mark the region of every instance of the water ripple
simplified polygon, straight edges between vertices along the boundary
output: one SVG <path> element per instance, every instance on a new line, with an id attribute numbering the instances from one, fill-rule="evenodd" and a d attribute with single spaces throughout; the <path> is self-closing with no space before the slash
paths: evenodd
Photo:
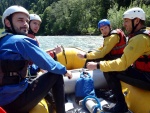
<path id="1" fill-rule="evenodd" d="M 101 45 L 102 47 L 103 42 L 103 38 L 100 36 L 38 36 L 37 38 L 40 43 L 40 47 L 45 50 L 48 49 L 56 47 L 57 45 L 61 45 L 65 47 L 76 47 L 80 48 L 85 51 L 87 51 L 99 48 Z"/>

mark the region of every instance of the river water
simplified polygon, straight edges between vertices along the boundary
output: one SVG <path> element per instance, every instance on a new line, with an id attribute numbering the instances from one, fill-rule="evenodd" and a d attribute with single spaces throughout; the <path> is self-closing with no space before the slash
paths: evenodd
<path id="1" fill-rule="evenodd" d="M 101 45 L 102 47 L 103 42 L 103 38 L 100 36 L 38 36 L 37 38 L 40 44 L 40 47 L 45 50 L 54 48 L 55 47 L 58 45 L 61 45 L 66 48 L 69 47 L 75 47 L 80 48 L 85 51 L 87 51 L 99 48 Z"/>

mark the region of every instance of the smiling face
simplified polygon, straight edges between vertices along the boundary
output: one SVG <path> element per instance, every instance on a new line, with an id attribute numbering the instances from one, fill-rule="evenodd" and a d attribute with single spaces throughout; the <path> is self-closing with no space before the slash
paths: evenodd
<path id="1" fill-rule="evenodd" d="M 30 25 L 31 30 L 35 33 L 37 33 L 39 30 L 41 22 L 37 20 L 31 20 Z"/>
<path id="2" fill-rule="evenodd" d="M 102 27 L 101 26 L 100 30 L 103 35 L 103 36 L 107 36 L 110 32 L 110 26 L 107 25 Z"/>
<path id="3" fill-rule="evenodd" d="M 143 23 L 142 25 L 141 22 L 140 18 L 134 18 L 133 23 L 133 27 L 132 24 L 132 19 L 124 18 L 123 23 L 123 25 L 128 33 L 131 33 L 137 31 L 143 27 Z"/>

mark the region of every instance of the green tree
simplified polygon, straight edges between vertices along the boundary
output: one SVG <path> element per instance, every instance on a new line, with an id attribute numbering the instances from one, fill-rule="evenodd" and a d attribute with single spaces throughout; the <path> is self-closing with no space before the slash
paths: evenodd
<path id="1" fill-rule="evenodd" d="M 115 0 L 115 4 L 116 2 L 118 6 L 117 11 L 119 11 L 121 7 L 125 7 L 125 8 L 129 7 L 133 0 Z"/>

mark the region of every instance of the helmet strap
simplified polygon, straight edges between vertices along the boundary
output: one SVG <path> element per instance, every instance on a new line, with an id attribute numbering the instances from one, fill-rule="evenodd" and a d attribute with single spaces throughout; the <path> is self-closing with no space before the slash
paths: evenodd
<path id="1" fill-rule="evenodd" d="M 134 33 L 135 29 L 136 29 L 140 22 L 139 20 L 139 23 L 134 26 L 134 20 L 136 19 L 132 19 L 132 30 L 130 34 Z"/>
<path id="2" fill-rule="evenodd" d="M 17 33 L 14 28 L 12 21 L 12 14 L 7 17 L 7 18 L 9 21 L 11 26 L 11 30 L 9 27 L 8 30 L 6 30 L 14 34 L 18 34 Z"/>

